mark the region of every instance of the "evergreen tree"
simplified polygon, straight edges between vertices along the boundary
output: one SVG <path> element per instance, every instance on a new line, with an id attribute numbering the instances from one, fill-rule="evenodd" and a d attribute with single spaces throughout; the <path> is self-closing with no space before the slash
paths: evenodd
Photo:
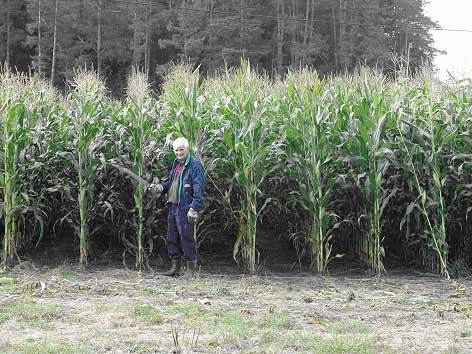
<path id="1" fill-rule="evenodd" d="M 3 4 L 0 8 L 0 59 L 21 70 L 31 68 L 46 78 L 54 77 L 54 83 L 61 87 L 72 77 L 74 67 L 94 67 L 106 81 L 114 94 L 121 95 L 132 66 L 144 69 L 152 82 L 159 82 L 170 62 L 184 60 L 200 67 L 203 74 L 225 67 L 238 66 L 242 57 L 249 59 L 254 66 L 273 75 L 285 73 L 289 67 L 308 66 L 316 68 L 322 75 L 337 71 L 352 70 L 361 65 L 375 66 L 387 71 L 392 70 L 391 57 L 398 56 L 406 57 L 412 74 L 425 63 L 431 63 L 436 53 L 429 30 L 436 25 L 423 13 L 424 0 L 254 0 L 136 0 L 0 0 Z"/>

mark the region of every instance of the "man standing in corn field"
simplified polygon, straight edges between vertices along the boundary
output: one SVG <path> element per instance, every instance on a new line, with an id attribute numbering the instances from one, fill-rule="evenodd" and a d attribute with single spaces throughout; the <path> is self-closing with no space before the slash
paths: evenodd
<path id="1" fill-rule="evenodd" d="M 167 249 L 171 262 L 171 269 L 164 274 L 168 276 L 178 276 L 180 272 L 182 255 L 186 262 L 186 276 L 192 276 L 196 269 L 197 265 L 196 225 L 198 221 L 198 214 L 203 208 L 203 201 L 205 181 L 205 176 L 201 162 L 189 152 L 189 144 L 187 138 L 179 137 L 173 143 L 173 147 L 176 157 L 170 173 L 170 178 L 161 184 L 151 184 L 150 189 L 154 191 L 167 193 L 168 216 Z"/>

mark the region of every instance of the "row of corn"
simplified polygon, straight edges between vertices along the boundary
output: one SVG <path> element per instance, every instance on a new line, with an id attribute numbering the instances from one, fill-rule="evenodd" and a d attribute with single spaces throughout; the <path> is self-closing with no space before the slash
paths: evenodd
<path id="1" fill-rule="evenodd" d="M 414 78 L 399 75 L 394 80 L 367 69 L 352 75 L 320 78 L 315 71 L 306 69 L 290 72 L 281 80 L 271 80 L 243 62 L 240 68 L 206 78 L 186 66 L 177 66 L 167 75 L 159 98 L 152 94 L 144 74 L 137 71 L 130 74 L 126 99 L 119 102 L 108 97 L 104 83 L 91 71 L 77 70 L 66 97 L 41 80 L 2 70 L 0 87 L 0 181 L 2 262 L 6 268 L 16 263 L 24 250 L 30 251 L 44 238 L 68 229 L 76 235 L 80 264 L 87 265 L 94 238 L 112 235 L 135 259 L 137 269 L 145 268 L 158 238 L 165 234 L 164 204 L 146 193 L 146 181 L 165 176 L 172 157 L 169 144 L 173 137 L 183 135 L 190 141 L 192 152 L 203 162 L 208 178 L 206 210 L 198 227 L 201 241 L 226 233 L 234 239 L 233 256 L 250 272 L 255 273 L 259 258 L 256 236 L 258 231 L 270 228 L 279 232 L 271 242 L 290 237 L 300 255 L 308 257 L 313 271 L 325 272 L 330 261 L 345 254 L 353 255 L 376 273 L 383 273 L 390 254 L 406 263 L 413 261 L 448 278 L 453 265 L 471 265 L 472 236 L 469 215 L 472 210 L 472 82 L 466 80 L 445 85 L 423 73 Z"/>

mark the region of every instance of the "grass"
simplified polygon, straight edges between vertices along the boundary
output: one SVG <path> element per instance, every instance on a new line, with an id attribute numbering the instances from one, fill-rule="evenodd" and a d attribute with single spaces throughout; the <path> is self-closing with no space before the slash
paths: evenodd
<path id="1" fill-rule="evenodd" d="M 131 354 L 131 353 L 135 354 L 154 353 L 158 352 L 159 345 L 156 343 L 151 342 L 147 343 L 129 343 L 129 345 L 127 349 L 127 352 Z"/>
<path id="2" fill-rule="evenodd" d="M 184 314 L 188 315 L 193 314 L 200 314 L 205 312 L 201 305 L 197 304 L 176 304 L 163 309 L 164 312 L 168 314 Z"/>
<path id="3" fill-rule="evenodd" d="M 81 344 L 57 343 L 40 342 L 40 343 L 20 345 L 16 346 L 8 346 L 8 353 L 14 354 L 18 353 L 25 354 L 55 354 L 59 353 L 64 354 L 88 354 L 94 352 L 93 348 L 89 346 Z M 0 346 L 0 350 L 2 349 Z"/>
<path id="4" fill-rule="evenodd" d="M 286 330 L 290 330 L 297 329 L 299 326 L 297 318 L 288 314 L 281 313 L 283 314 L 270 314 L 266 315 L 258 321 L 259 323 L 259 327 L 263 329 Z"/>
<path id="5" fill-rule="evenodd" d="M 160 325 L 165 322 L 165 318 L 162 314 L 160 310 L 148 304 L 138 305 L 134 306 L 133 310 L 133 314 L 135 318 L 142 320 L 146 323 L 150 325 Z"/>
<path id="6" fill-rule="evenodd" d="M 0 292 L 12 292 L 16 289 L 17 279 L 12 278 L 0 277 Z"/>
<path id="7" fill-rule="evenodd" d="M 353 338 L 335 335 L 331 335 L 326 338 L 319 339 L 314 348 L 314 353 L 319 354 L 355 353 L 369 354 L 367 353 L 378 353 L 378 349 L 374 345 L 372 340 L 368 338 Z"/>
<path id="8" fill-rule="evenodd" d="M 9 346 L 0 345 L 0 352 L 13 353 L 49 353 L 114 352 L 135 353 L 169 352 L 173 349 L 172 330 L 177 329 L 185 352 L 292 353 L 390 353 L 407 351 L 412 344 L 424 345 L 418 328 L 424 328 L 438 334 L 430 343 L 424 343 L 425 353 L 435 346 L 442 353 L 453 340 L 459 350 L 470 341 L 471 329 L 465 316 L 470 303 L 466 297 L 455 298 L 461 304 L 446 311 L 447 324 L 431 320 L 432 308 L 412 301 L 421 298 L 420 291 L 432 293 L 442 290 L 445 298 L 456 293 L 456 289 L 432 282 L 415 288 L 416 282 L 405 279 L 412 302 L 399 304 L 397 298 L 379 296 L 379 284 L 377 279 L 354 284 L 336 278 L 337 296 L 314 297 L 310 303 L 304 302 L 300 294 L 309 292 L 317 278 L 300 279 L 296 286 L 291 281 L 273 280 L 269 277 L 254 278 L 249 296 L 209 296 L 212 304 L 200 305 L 196 299 L 205 294 L 215 294 L 221 289 L 228 289 L 236 295 L 247 285 L 247 279 L 230 282 L 212 276 L 211 285 L 207 279 L 182 285 L 180 294 L 167 289 L 175 284 L 175 279 L 161 279 L 139 286 L 131 293 L 127 285 L 135 275 L 123 275 L 123 288 L 115 290 L 122 295 L 98 299 L 95 293 L 71 293 L 65 288 L 40 298 L 14 293 L 21 298 L 0 304 L 0 337 L 9 336 L 12 330 L 16 331 L 15 337 L 9 338 Z M 357 320 L 365 311 L 368 319 L 380 314 L 388 314 L 380 329 L 375 320 Z M 170 304 L 165 306 L 149 289 L 163 289 Z M 97 282 L 104 287 L 116 282 L 116 276 L 102 278 L 96 272 Z M 344 295 L 348 290 L 356 292 L 356 302 L 347 303 Z M 47 337 L 47 342 L 29 342 L 31 334 Z M 84 338 L 84 345 L 77 350 L 68 344 L 76 342 L 77 338 Z M 90 276 L 80 273 L 77 283 L 88 282 Z M 320 285 L 318 291 L 325 294 L 332 285 Z M 196 332 L 199 336 L 198 343 L 191 340 Z"/>
<path id="9" fill-rule="evenodd" d="M 0 278 L 0 286 L 11 285 L 16 283 L 17 281 L 17 280 L 13 278 L 1 277 Z"/>
<path id="10" fill-rule="evenodd" d="M 4 313 L 0 313 L 0 324 L 1 324 L 9 320 L 11 316 L 8 314 Z"/>
<path id="11" fill-rule="evenodd" d="M 355 320 L 350 321 L 340 321 L 333 323 L 330 327 L 331 333 L 336 335 L 355 334 L 360 334 L 365 335 L 369 333 L 369 327 L 365 323 Z"/>
<path id="12" fill-rule="evenodd" d="M 54 330 L 55 326 L 54 322 L 64 317 L 64 308 L 58 305 L 42 305 L 20 301 L 21 302 L 6 303 L 0 304 L 0 323 L 4 322 L 10 319 L 14 319 L 19 323 L 25 326 L 30 326 L 46 330 Z"/>
<path id="13" fill-rule="evenodd" d="M 105 302 L 100 302 L 95 304 L 94 303 L 94 308 L 97 313 L 111 313 L 111 312 L 115 313 L 117 312 L 122 313 L 126 313 L 127 309 L 128 308 L 121 304 L 116 304 Z"/>

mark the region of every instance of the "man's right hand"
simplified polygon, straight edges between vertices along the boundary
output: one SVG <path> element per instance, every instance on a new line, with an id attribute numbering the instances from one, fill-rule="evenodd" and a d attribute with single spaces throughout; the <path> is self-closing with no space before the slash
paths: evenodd
<path id="1" fill-rule="evenodd" d="M 158 193 L 162 193 L 163 189 L 163 187 L 161 183 L 157 184 L 151 183 L 148 188 L 151 192 Z"/>

